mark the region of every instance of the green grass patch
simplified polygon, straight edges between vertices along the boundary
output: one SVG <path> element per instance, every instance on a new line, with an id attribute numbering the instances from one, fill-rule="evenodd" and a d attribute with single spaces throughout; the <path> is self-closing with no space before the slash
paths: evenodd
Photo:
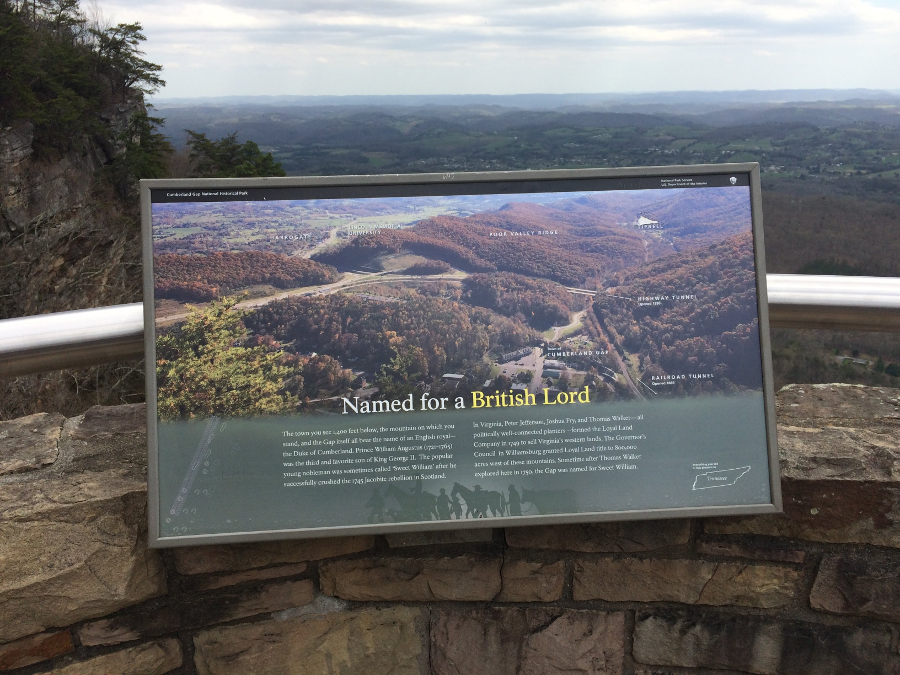
<path id="1" fill-rule="evenodd" d="M 163 231 L 162 238 L 181 239 L 186 237 L 203 231 L 203 227 L 190 227 L 186 228 L 168 228 Z"/>
<path id="2" fill-rule="evenodd" d="M 696 142 L 696 139 L 688 138 L 682 138 L 674 141 L 670 144 L 670 149 L 684 149 L 689 146 L 690 146 Z"/>
<path id="3" fill-rule="evenodd" d="M 563 338 L 571 336 L 581 332 L 583 329 L 583 322 L 578 323 L 573 325 L 566 328 L 560 333 L 560 337 Z"/>

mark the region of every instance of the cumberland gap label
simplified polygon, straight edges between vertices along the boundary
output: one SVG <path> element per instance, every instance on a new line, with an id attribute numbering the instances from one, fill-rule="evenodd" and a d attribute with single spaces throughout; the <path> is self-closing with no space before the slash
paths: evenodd
<path id="1" fill-rule="evenodd" d="M 161 536 L 333 527 L 742 504 L 770 504 L 749 187 L 678 187 L 659 189 L 500 195 L 153 203 Z"/>

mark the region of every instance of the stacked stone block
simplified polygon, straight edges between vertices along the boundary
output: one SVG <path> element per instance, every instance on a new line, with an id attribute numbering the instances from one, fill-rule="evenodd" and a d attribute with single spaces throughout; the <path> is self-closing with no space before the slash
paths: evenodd
<path id="1" fill-rule="evenodd" d="M 96 407 L 76 419 L 40 414 L 0 424 L 0 672 L 84 674 L 245 673 L 575 674 L 652 675 L 750 673 L 761 675 L 823 675 L 853 673 L 900 675 L 900 390 L 838 385 L 786 387 L 777 398 L 785 515 L 471 530 L 222 545 L 155 551 L 147 549 L 144 406 Z"/>

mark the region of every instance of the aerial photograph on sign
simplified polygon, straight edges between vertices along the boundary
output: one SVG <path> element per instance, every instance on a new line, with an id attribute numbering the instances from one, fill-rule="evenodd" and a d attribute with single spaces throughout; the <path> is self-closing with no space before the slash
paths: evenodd
<path id="1" fill-rule="evenodd" d="M 181 201 L 152 203 L 152 226 L 161 536 L 166 536 L 562 514 L 770 503 L 756 274 L 749 186 L 729 186 L 513 194 L 242 201 Z"/>

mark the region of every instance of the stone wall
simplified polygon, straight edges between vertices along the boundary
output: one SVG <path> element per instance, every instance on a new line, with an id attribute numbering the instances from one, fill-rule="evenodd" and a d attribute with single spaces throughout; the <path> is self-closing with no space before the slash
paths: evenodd
<path id="1" fill-rule="evenodd" d="M 167 673 L 433 673 L 441 675 L 592 673 L 635 675 L 752 673 L 761 675 L 900 674 L 900 390 L 835 385 L 789 386 L 778 395 L 779 437 L 786 514 L 777 516 L 635 522 L 291 541 L 153 551 L 147 550 L 144 411 L 143 406 L 98 407 L 77 418 L 40 414 L 0 424 L 0 670 L 28 673 L 153 675 Z"/>

